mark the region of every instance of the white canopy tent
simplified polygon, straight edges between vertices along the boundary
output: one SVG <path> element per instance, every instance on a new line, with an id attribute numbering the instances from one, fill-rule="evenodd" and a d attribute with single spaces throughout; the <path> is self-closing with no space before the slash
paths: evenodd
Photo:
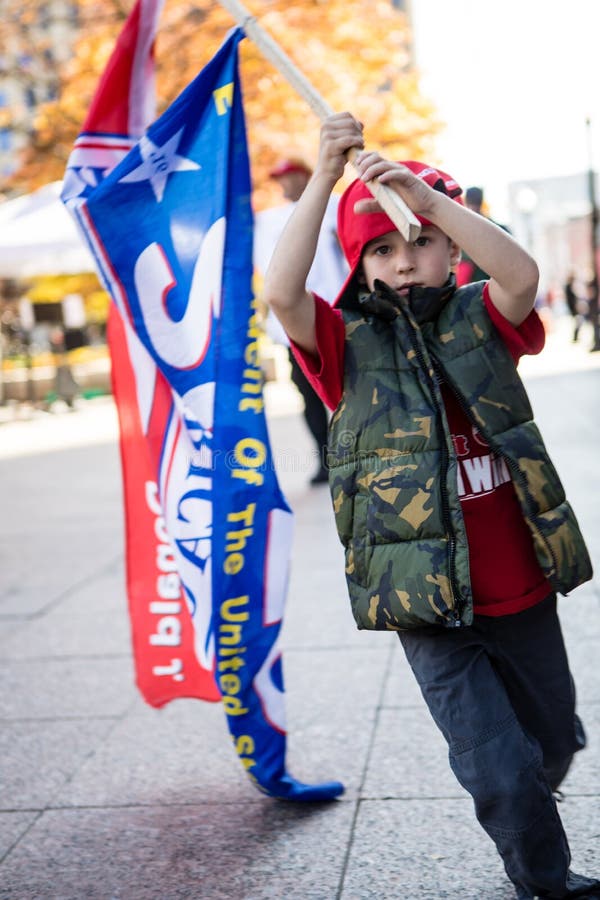
<path id="1" fill-rule="evenodd" d="M 93 259 L 69 213 L 59 198 L 63 182 L 55 181 L 30 194 L 0 204 L 0 278 L 23 278 L 54 274 L 76 274 L 95 271 Z"/>

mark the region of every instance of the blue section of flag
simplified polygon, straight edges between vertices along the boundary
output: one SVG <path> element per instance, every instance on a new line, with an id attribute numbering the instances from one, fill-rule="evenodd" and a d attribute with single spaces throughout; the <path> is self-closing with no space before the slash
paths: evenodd
<path id="1" fill-rule="evenodd" d="M 220 218 L 227 217 L 229 244 L 237 248 L 233 262 L 228 262 L 223 293 L 243 288 L 248 296 L 247 274 L 251 256 L 252 226 L 246 148 L 236 146 L 227 91 L 235 76 L 234 51 L 241 37 L 234 32 L 204 70 L 148 130 L 147 135 L 102 182 L 88 198 L 87 205 L 102 243 L 119 278 L 128 302 L 129 314 L 136 332 L 169 382 L 182 395 L 200 380 L 207 380 L 207 369 L 215 363 L 211 347 L 202 372 L 171 366 L 156 349 L 143 315 L 132 264 L 149 243 L 149 237 L 161 247 L 170 265 L 176 284 L 166 298 L 167 311 L 175 322 L 180 321 L 187 307 L 191 280 L 202 242 L 209 228 Z M 229 177 L 230 161 L 238 165 Z M 141 155 L 144 145 L 149 147 L 145 158 Z"/>
<path id="2" fill-rule="evenodd" d="M 210 603 L 210 631 L 201 637 L 207 648 L 214 642 L 216 677 L 236 750 L 254 784 L 269 795 L 296 800 L 327 800 L 344 791 L 340 783 L 302 785 L 286 773 L 282 667 L 278 644 L 286 584 L 277 558 L 289 551 L 288 524 L 291 514 L 279 488 L 266 429 L 258 348 L 258 324 L 251 290 L 252 242 L 251 184 L 236 51 L 243 32 L 234 30 L 213 59 L 131 151 L 86 198 L 78 215 L 87 228 L 106 282 L 122 312 L 175 393 L 177 410 L 192 447 L 187 474 L 172 475 L 167 452 L 158 482 L 173 545 L 183 565 L 182 581 L 192 611 L 200 604 Z M 212 519 L 190 535 L 189 509 L 212 510 Z M 205 573 L 211 565 L 212 594 L 206 597 Z"/>

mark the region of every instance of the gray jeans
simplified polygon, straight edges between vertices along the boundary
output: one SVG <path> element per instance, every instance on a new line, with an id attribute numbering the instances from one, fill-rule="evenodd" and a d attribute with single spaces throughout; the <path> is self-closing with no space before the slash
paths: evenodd
<path id="1" fill-rule="evenodd" d="M 400 633 L 400 639 L 431 714 L 448 743 L 450 764 L 459 782 L 472 795 L 478 820 L 497 846 L 507 873 L 522 896 L 573 897 L 570 887 L 570 850 L 553 795 L 568 769 L 574 754 L 585 746 L 585 732 L 575 712 L 575 692 L 556 609 L 556 598 L 553 594 L 533 608 L 512 616 L 492 617 L 476 616 L 472 627 L 449 630 L 426 628 Z"/>

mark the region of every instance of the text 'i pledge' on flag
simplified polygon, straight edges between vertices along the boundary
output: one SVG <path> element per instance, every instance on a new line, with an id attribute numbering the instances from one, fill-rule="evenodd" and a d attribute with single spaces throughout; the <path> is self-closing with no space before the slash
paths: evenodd
<path id="1" fill-rule="evenodd" d="M 277 484 L 267 436 L 256 342 L 258 331 L 251 291 L 252 227 L 249 167 L 237 67 L 237 47 L 243 33 L 236 29 L 207 66 L 124 159 L 89 196 L 78 211 L 106 282 L 130 330 L 160 372 L 146 417 L 146 431 L 165 529 L 194 623 L 196 652 L 205 665 L 212 661 L 235 747 L 252 781 L 267 794 L 297 800 L 328 800 L 344 790 L 338 781 L 306 786 L 288 775 L 285 768 L 286 739 L 279 636 L 286 588 L 292 517 Z M 171 389 L 173 403 L 166 402 L 164 383 Z M 154 415 L 163 428 L 149 424 Z"/>

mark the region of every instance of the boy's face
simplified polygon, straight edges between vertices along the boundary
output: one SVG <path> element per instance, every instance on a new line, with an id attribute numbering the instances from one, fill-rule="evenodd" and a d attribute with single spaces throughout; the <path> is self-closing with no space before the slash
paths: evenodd
<path id="1" fill-rule="evenodd" d="M 364 249 L 361 262 L 363 275 L 369 290 L 373 290 L 375 278 L 381 280 L 398 293 L 407 294 L 411 287 L 441 287 L 447 280 L 452 267 L 457 263 L 460 257 L 460 250 L 442 231 L 433 225 L 423 226 L 420 236 L 411 244 L 407 243 L 398 231 L 391 231 L 369 242 Z"/>

